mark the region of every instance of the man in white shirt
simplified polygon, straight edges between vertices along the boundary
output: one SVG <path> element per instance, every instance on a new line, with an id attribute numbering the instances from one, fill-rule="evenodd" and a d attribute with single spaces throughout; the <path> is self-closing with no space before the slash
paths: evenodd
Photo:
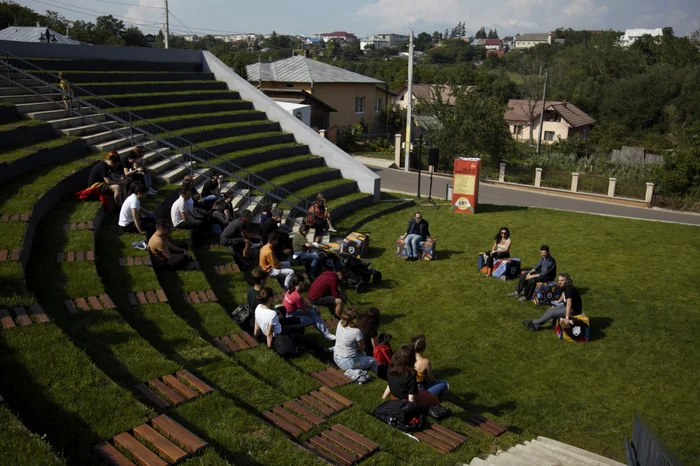
<path id="1" fill-rule="evenodd" d="M 150 211 L 141 206 L 141 202 L 148 195 L 148 188 L 142 185 L 136 185 L 133 192 L 123 203 L 120 210 L 118 225 L 118 230 L 120 235 L 124 233 L 137 233 L 146 235 L 146 241 L 148 241 L 155 231 L 155 220 Z"/>
<path id="2" fill-rule="evenodd" d="M 193 193 L 184 185 L 180 190 L 180 195 L 171 208 L 171 217 L 172 223 L 175 228 L 191 230 L 194 230 L 193 240 L 195 244 L 200 242 L 205 235 L 208 225 L 202 220 L 195 219 L 193 205 L 189 202 Z"/>

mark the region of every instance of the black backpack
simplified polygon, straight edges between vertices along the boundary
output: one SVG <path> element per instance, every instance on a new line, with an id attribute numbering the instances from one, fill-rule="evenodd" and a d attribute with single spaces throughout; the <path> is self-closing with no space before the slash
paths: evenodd
<path id="1" fill-rule="evenodd" d="M 391 400 L 383 403 L 374 410 L 375 417 L 393 427 L 405 432 L 411 432 L 419 430 L 422 426 L 424 421 L 424 416 L 422 408 L 417 404 L 413 402 L 402 400 Z"/>
<path id="2" fill-rule="evenodd" d="M 247 304 L 242 304 L 237 307 L 233 310 L 231 314 L 231 318 L 244 330 L 250 332 L 253 330 L 253 320 L 252 322 L 253 313 Z"/>
<path id="3" fill-rule="evenodd" d="M 280 356 L 284 358 L 290 358 L 294 357 L 299 356 L 299 352 L 298 347 L 295 340 L 294 335 L 282 334 L 274 336 L 273 347 L 275 352 Z"/>

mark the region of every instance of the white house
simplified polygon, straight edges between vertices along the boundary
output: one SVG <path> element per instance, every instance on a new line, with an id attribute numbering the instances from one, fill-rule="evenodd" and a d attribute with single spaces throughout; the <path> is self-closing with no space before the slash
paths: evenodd
<path id="1" fill-rule="evenodd" d="M 367 45 L 372 45 L 376 49 L 394 47 L 405 43 L 409 41 L 409 37 L 410 36 L 390 33 L 388 34 L 378 34 L 367 37 L 361 40 L 360 45 L 361 49 L 364 51 Z"/>
<path id="2" fill-rule="evenodd" d="M 552 44 L 552 32 L 546 33 L 537 33 L 519 34 L 515 36 L 513 44 L 513 49 L 519 49 L 530 48 L 540 44 Z"/>
<path id="3" fill-rule="evenodd" d="M 655 28 L 653 29 L 627 29 L 624 34 L 620 39 L 620 45 L 627 47 L 633 44 L 636 40 L 640 38 L 644 35 L 650 35 L 654 37 L 658 37 L 663 35 L 662 28 Z"/>

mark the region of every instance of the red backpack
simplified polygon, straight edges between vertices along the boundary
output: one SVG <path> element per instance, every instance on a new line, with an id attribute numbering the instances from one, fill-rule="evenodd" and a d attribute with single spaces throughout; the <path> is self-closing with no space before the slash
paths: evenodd
<path id="1" fill-rule="evenodd" d="M 383 343 L 373 348 L 373 358 L 377 361 L 378 365 L 383 365 L 381 364 L 387 365 L 389 364 L 393 353 L 389 344 L 387 343 Z"/>

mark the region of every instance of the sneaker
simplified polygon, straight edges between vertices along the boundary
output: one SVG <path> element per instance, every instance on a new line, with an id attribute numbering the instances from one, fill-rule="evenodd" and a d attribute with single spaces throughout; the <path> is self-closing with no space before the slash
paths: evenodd
<path id="1" fill-rule="evenodd" d="M 518 299 L 520 300 L 518 301 L 523 302 L 527 300 L 527 297 L 525 296 L 523 296 Z"/>
<path id="2" fill-rule="evenodd" d="M 334 228 L 328 228 L 328 231 L 331 232 L 336 232 L 338 231 Z"/>
<path id="3" fill-rule="evenodd" d="M 154 196 L 158 194 L 158 191 L 151 188 L 148 189 L 148 194 Z"/>
<path id="4" fill-rule="evenodd" d="M 409 262 L 414 260 L 413 259 L 411 256 L 406 256 L 404 260 L 405 261 Z"/>
<path id="5" fill-rule="evenodd" d="M 529 320 L 523 320 L 522 322 L 525 327 L 534 332 L 535 331 L 537 330 L 533 322 Z"/>
<path id="6" fill-rule="evenodd" d="M 519 294 L 516 290 L 515 292 L 509 293 L 505 296 L 509 297 L 513 297 L 513 298 L 518 296 Z"/>

